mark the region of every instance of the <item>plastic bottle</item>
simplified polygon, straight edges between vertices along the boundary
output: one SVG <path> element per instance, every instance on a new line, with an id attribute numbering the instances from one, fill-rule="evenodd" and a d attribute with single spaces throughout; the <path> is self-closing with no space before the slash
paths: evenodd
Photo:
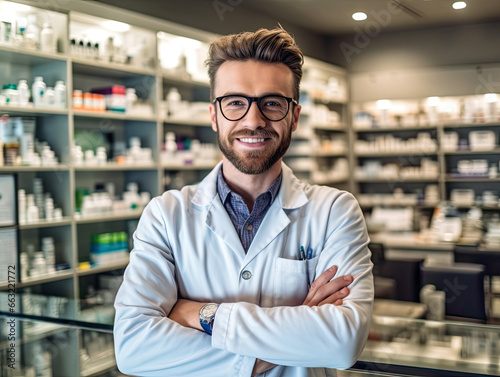
<path id="1" fill-rule="evenodd" d="M 28 16 L 28 26 L 27 24 L 25 39 L 26 37 L 26 47 L 34 49 L 38 49 L 39 47 L 40 42 L 39 40 L 40 36 L 40 32 L 39 28 L 37 24 L 37 18 L 36 14 L 32 14 Z"/>
<path id="2" fill-rule="evenodd" d="M 73 93 L 73 109 L 79 110 L 83 109 L 83 94 L 81 90 L 74 90 Z"/>
<path id="3" fill-rule="evenodd" d="M 55 106 L 58 108 L 65 109 L 67 106 L 67 90 L 64 81 L 61 80 L 57 80 L 54 88 L 55 100 Z"/>
<path id="4" fill-rule="evenodd" d="M 25 223 L 26 221 L 27 204 L 26 201 L 26 193 L 24 189 L 19 189 L 18 192 L 18 217 L 19 223 Z"/>
<path id="5" fill-rule="evenodd" d="M 181 101 L 181 96 L 177 88 L 171 88 L 168 93 L 166 98 L 168 111 L 168 115 L 169 117 L 173 117 L 176 115 L 176 111 L 178 111 L 179 105 Z"/>
<path id="6" fill-rule="evenodd" d="M 165 138 L 165 154 L 164 161 L 165 163 L 169 163 L 171 164 L 175 162 L 175 157 L 177 150 L 176 136 L 174 132 L 167 132 Z"/>
<path id="7" fill-rule="evenodd" d="M 43 81 L 43 77 L 37 76 L 39 77 L 35 77 L 34 82 L 32 86 L 32 95 L 34 106 L 37 107 L 43 106 L 42 98 L 46 89 L 46 85 Z"/>
<path id="8" fill-rule="evenodd" d="M 18 92 L 19 106 L 28 106 L 29 104 L 30 93 L 29 92 L 29 87 L 27 83 L 27 80 L 19 80 L 19 82 L 17 88 Z"/>
<path id="9" fill-rule="evenodd" d="M 32 276 L 36 276 L 43 275 L 47 273 L 47 264 L 43 252 L 39 251 L 34 253 L 34 257 L 31 263 L 30 275 Z"/>
<path id="10" fill-rule="evenodd" d="M 26 218 L 28 223 L 33 222 L 38 222 L 39 220 L 39 212 L 38 208 L 35 204 L 35 199 L 33 194 L 29 194 L 26 196 L 27 200 L 27 213 Z"/>
<path id="11" fill-rule="evenodd" d="M 45 237 L 43 238 L 42 239 L 42 248 L 43 254 L 45 258 L 47 272 L 50 273 L 55 272 L 55 263 L 56 265 L 55 250 L 54 241 L 52 237 Z"/>
<path id="12" fill-rule="evenodd" d="M 52 28 L 50 24 L 49 23 L 45 23 L 42 30 L 40 34 L 40 46 L 42 51 L 55 53 L 56 51 L 56 42 L 54 33 Z"/>
<path id="13" fill-rule="evenodd" d="M 126 111 L 130 112 L 136 103 L 138 98 L 136 94 L 136 89 L 134 88 L 126 88 Z"/>
<path id="14" fill-rule="evenodd" d="M 55 105 L 55 92 L 53 87 L 47 87 L 43 96 L 43 104 L 47 107 L 54 107 Z"/>

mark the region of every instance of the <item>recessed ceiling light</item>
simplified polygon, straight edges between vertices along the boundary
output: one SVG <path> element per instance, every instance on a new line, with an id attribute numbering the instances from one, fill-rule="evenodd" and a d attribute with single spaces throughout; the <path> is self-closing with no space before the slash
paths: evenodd
<path id="1" fill-rule="evenodd" d="M 467 4 L 465 2 L 461 1 L 458 1 L 453 3 L 452 7 L 457 10 L 466 8 Z"/>
<path id="2" fill-rule="evenodd" d="M 367 17 L 366 13 L 362 12 L 357 12 L 352 15 L 352 18 L 357 21 L 362 21 L 367 19 Z"/>

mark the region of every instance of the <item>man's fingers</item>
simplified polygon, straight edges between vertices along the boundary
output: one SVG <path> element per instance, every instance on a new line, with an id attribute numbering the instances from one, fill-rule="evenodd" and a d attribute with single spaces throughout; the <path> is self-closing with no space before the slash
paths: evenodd
<path id="1" fill-rule="evenodd" d="M 310 288 L 307 296 L 303 304 L 305 305 L 309 305 L 309 304 L 315 295 L 318 289 L 328 282 L 334 277 L 338 270 L 337 266 L 331 266 L 331 267 L 322 273 L 318 278 L 313 281 Z"/>
<path id="2" fill-rule="evenodd" d="M 349 288 L 345 287 L 339 291 L 334 293 L 320 302 L 318 305 L 319 306 L 327 304 L 332 304 L 337 305 L 336 303 L 339 301 L 342 302 L 338 305 L 342 305 L 343 300 L 342 299 L 346 297 L 347 297 L 350 292 Z"/>
<path id="3" fill-rule="evenodd" d="M 315 290 L 311 289 L 304 303 L 305 305 L 314 306 L 318 305 L 321 303 L 334 303 L 337 299 L 346 297 L 349 291 L 344 291 L 343 293 L 339 293 L 340 290 L 352 283 L 353 279 L 352 275 L 346 275 L 334 279 L 320 286 L 318 285 Z M 319 277 L 316 281 L 319 281 Z"/>
<path id="4" fill-rule="evenodd" d="M 316 279 L 314 281 L 311 285 L 310 291 L 314 291 L 320 287 L 327 283 L 334 277 L 338 270 L 338 266 L 332 266 L 325 271 Z"/>

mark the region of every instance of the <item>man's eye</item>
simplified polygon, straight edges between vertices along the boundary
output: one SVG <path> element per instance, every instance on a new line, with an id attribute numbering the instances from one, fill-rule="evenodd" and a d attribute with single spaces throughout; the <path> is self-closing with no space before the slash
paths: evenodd
<path id="1" fill-rule="evenodd" d="M 235 100 L 230 102 L 229 101 L 228 106 L 241 106 L 244 104 L 240 101 Z"/>
<path id="2" fill-rule="evenodd" d="M 264 105 L 264 106 L 269 107 L 279 107 L 283 106 L 278 102 L 274 101 L 267 101 Z"/>

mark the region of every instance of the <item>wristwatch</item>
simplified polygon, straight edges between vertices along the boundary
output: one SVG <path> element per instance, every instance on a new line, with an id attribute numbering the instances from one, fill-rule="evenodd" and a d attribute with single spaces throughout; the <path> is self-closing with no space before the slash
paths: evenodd
<path id="1" fill-rule="evenodd" d="M 201 307 L 199 314 L 200 318 L 200 323 L 203 329 L 208 335 L 212 335 L 212 327 L 215 316 L 216 313 L 219 306 L 218 304 L 214 303 L 208 303 Z"/>

